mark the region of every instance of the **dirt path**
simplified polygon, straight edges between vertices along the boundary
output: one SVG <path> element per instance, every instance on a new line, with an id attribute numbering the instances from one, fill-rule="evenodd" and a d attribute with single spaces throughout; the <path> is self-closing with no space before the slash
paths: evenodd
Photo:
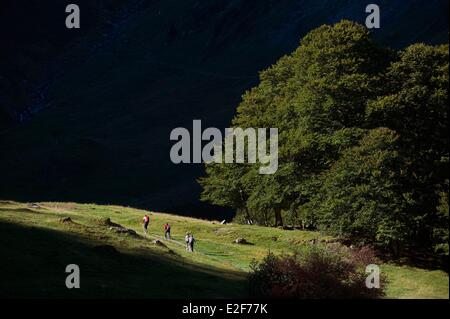
<path id="1" fill-rule="evenodd" d="M 231 263 L 205 253 L 200 251 L 197 248 L 194 252 L 194 254 L 200 254 L 205 257 L 215 261 L 222 264 L 225 264 L 235 269 L 244 270 Z M 148 238 L 148 237 L 152 238 L 156 240 L 159 240 L 164 243 L 165 242 L 172 243 L 184 248 L 186 244 L 181 243 L 178 241 L 171 239 L 166 239 L 162 236 L 157 235 L 149 233 L 143 236 Z"/>

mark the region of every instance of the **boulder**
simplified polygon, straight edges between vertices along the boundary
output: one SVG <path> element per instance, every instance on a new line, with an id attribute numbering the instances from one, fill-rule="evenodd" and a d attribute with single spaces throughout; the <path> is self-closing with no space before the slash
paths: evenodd
<path id="1" fill-rule="evenodd" d="M 119 224 L 112 222 L 110 218 L 106 218 L 102 220 L 101 219 L 100 224 L 107 226 L 111 226 L 117 228 L 125 228 Z"/>
<path id="2" fill-rule="evenodd" d="M 64 217 L 66 218 L 61 218 L 59 221 L 62 223 L 72 223 L 72 221 L 70 217 Z"/>
<path id="3" fill-rule="evenodd" d="M 234 240 L 234 243 L 237 244 L 246 245 L 244 244 L 249 244 L 245 238 L 238 238 Z"/>
<path id="4" fill-rule="evenodd" d="M 112 232 L 113 231 L 120 234 L 127 234 L 135 237 L 139 237 L 139 235 L 134 230 L 130 229 L 120 226 L 121 227 L 112 226 L 109 228 Z"/>
<path id="5" fill-rule="evenodd" d="M 155 240 L 153 240 L 153 244 L 158 245 L 156 246 L 167 248 L 167 246 L 161 241 L 157 239 Z"/>
<path id="6" fill-rule="evenodd" d="M 327 239 L 322 242 L 325 242 L 326 244 L 330 244 L 339 243 L 339 240 L 337 239 Z"/>

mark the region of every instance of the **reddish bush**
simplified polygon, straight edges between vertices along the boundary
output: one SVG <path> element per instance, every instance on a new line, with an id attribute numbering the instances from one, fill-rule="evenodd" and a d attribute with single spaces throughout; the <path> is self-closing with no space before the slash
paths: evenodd
<path id="1" fill-rule="evenodd" d="M 280 298 L 321 299 L 368 298 L 377 298 L 383 296 L 384 278 L 381 278 L 381 287 L 377 289 L 368 289 L 365 282 L 368 274 L 365 273 L 365 267 L 370 264 L 376 263 L 375 255 L 371 249 L 366 247 L 352 250 L 344 248 L 329 248 L 314 246 L 292 255 L 279 257 L 269 253 L 261 263 L 253 262 L 251 266 L 252 270 L 249 280 L 251 297 Z"/>

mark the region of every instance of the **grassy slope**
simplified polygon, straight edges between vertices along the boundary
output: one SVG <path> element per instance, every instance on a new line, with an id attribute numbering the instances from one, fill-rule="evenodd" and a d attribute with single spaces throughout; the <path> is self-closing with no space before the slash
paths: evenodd
<path id="1" fill-rule="evenodd" d="M 58 296 L 113 297 L 194 298 L 207 297 L 214 298 L 246 296 L 245 275 L 253 258 L 259 259 L 270 250 L 277 253 L 288 251 L 294 245 L 300 245 L 314 239 L 328 239 L 316 232 L 290 231 L 260 227 L 229 224 L 225 225 L 215 222 L 164 214 L 151 214 L 150 238 L 137 239 L 127 235 L 117 235 L 99 221 L 109 216 L 112 221 L 141 232 L 139 223 L 144 212 L 130 208 L 67 203 L 41 203 L 41 209 L 35 209 L 26 204 L 4 201 L 0 201 L 0 249 L 2 281 L 0 287 L 0 296 Z M 448 275 L 444 272 L 392 265 L 383 265 L 383 269 L 387 274 L 390 282 L 387 292 L 389 298 L 448 298 Z M 78 264 L 81 269 L 81 290 L 69 290 L 65 288 L 65 266 L 70 263 Z M 150 239 L 162 236 L 162 226 L 166 221 L 171 223 L 174 242 L 165 242 L 168 248 L 157 247 Z M 182 242 L 186 231 L 192 231 L 198 240 L 196 253 L 190 254 L 185 251 Z M 94 246 L 113 245 L 119 253 L 100 251 Z M 238 237 L 244 237 L 254 245 L 236 245 L 231 242 Z M 71 217 L 73 223 L 62 223 L 58 220 L 63 217 Z"/>

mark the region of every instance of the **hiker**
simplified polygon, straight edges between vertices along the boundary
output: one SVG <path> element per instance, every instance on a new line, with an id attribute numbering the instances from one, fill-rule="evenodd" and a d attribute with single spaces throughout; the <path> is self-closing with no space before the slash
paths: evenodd
<path id="1" fill-rule="evenodd" d="M 143 219 L 143 223 L 144 233 L 147 234 L 148 234 L 148 227 L 150 219 L 150 218 L 147 214 L 145 215 L 144 215 Z"/>
<path id="2" fill-rule="evenodd" d="M 189 242 L 190 234 L 188 233 L 186 233 L 185 240 L 186 246 L 186 250 L 189 251 L 190 251 L 190 246 Z"/>
<path id="3" fill-rule="evenodd" d="M 170 234 L 171 228 L 170 224 L 168 223 L 167 222 L 164 226 L 164 238 L 170 240 L 171 236 Z"/>
<path id="4" fill-rule="evenodd" d="M 189 250 L 190 252 L 194 252 L 194 244 L 195 240 L 193 235 L 191 233 L 189 236 L 188 242 L 189 246 Z"/>

